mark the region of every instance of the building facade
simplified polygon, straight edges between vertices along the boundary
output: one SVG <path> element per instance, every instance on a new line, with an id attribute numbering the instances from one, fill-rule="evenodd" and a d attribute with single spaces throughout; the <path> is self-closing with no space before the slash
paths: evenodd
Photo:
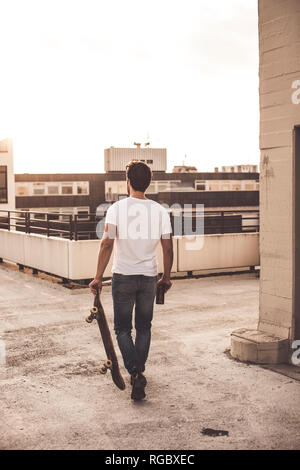
<path id="1" fill-rule="evenodd" d="M 15 207 L 15 183 L 14 179 L 13 158 L 13 147 L 11 139 L 7 139 L 0 141 L 0 210 L 13 210 Z"/>
<path id="2" fill-rule="evenodd" d="M 221 168 L 222 173 L 223 172 L 242 173 L 254 173 L 258 171 L 258 165 L 244 164 L 241 165 L 223 166 Z M 215 171 L 219 171 L 217 167 Z"/>
<path id="3" fill-rule="evenodd" d="M 139 144 L 135 144 L 138 146 L 134 148 L 121 148 L 111 147 L 104 150 L 104 162 L 105 172 L 112 172 L 121 171 L 125 169 L 127 163 L 132 160 L 139 160 L 144 162 L 148 164 L 154 172 L 158 171 L 162 172 L 166 171 L 167 167 L 167 150 L 164 148 L 159 148 L 143 147 Z"/>
<path id="4" fill-rule="evenodd" d="M 62 214 L 71 213 L 76 214 L 95 213 L 99 205 L 107 202 L 111 203 L 127 195 L 127 186 L 124 171 L 99 174 L 19 174 L 15 175 L 16 198 L 16 208 L 21 209 L 56 212 Z M 258 173 L 239 174 L 219 173 L 217 179 L 215 173 L 184 173 L 180 174 L 174 173 L 154 172 L 153 179 L 147 192 L 147 196 L 162 203 L 188 203 L 192 201 L 205 204 L 210 207 L 258 207 L 258 198 L 259 190 L 258 185 L 259 177 Z"/>

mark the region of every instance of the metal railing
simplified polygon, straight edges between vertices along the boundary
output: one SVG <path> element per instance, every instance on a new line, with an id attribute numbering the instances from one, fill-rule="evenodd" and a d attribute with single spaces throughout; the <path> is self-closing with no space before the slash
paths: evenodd
<path id="1" fill-rule="evenodd" d="M 256 209 L 252 210 L 236 210 L 207 210 L 203 212 L 203 227 L 201 233 L 208 234 L 242 233 L 249 232 L 259 232 L 260 225 L 259 216 L 259 210 Z M 171 221 L 174 235 L 181 235 L 181 228 L 187 225 L 192 228 L 192 233 L 197 233 L 197 211 L 193 209 L 190 213 L 186 212 L 184 214 L 184 218 L 192 218 L 188 225 L 183 220 L 183 214 L 176 215 L 172 214 L 171 217 Z M 179 227 L 179 233 L 176 233 L 176 228 Z M 190 235 L 185 230 L 184 235 Z M 202 217 L 201 213 L 200 218 Z"/>
<path id="2" fill-rule="evenodd" d="M 56 237 L 65 238 L 71 240 L 97 238 L 96 229 L 98 222 L 104 217 L 100 217 L 95 214 L 80 215 L 69 214 L 49 213 L 33 211 L 26 211 L 22 210 L 14 211 L 10 211 L 0 210 L 0 228 L 10 231 L 11 230 L 20 231 L 29 234 L 33 233 L 43 235 L 48 237 L 52 236 Z"/>
<path id="3" fill-rule="evenodd" d="M 105 217 L 92 213 L 82 215 L 51 213 L 19 210 L 15 211 L 0 210 L 0 229 L 20 231 L 29 234 L 33 233 L 47 236 L 65 238 L 71 240 L 84 240 L 101 238 L 102 233 L 100 233 L 98 223 Z M 218 210 L 216 211 L 204 211 L 204 234 L 213 234 L 236 233 L 255 232 L 259 231 L 259 210 Z M 191 235 L 197 232 L 197 213 L 192 211 L 188 214 L 178 213 L 178 210 L 174 212 L 170 211 L 170 217 L 174 235 L 182 235 L 182 229 L 188 225 L 191 229 L 191 233 L 185 233 L 185 235 Z M 184 217 L 191 217 L 190 224 L 185 224 Z M 180 234 L 177 227 L 180 227 Z"/>

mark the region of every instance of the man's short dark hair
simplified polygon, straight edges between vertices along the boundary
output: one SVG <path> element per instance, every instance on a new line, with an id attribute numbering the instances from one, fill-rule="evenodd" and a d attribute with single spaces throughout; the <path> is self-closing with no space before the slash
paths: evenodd
<path id="1" fill-rule="evenodd" d="M 145 163 L 141 161 L 130 161 L 126 166 L 126 176 L 130 181 L 132 188 L 137 191 L 145 192 L 150 184 L 152 177 L 152 171 L 150 167 Z"/>

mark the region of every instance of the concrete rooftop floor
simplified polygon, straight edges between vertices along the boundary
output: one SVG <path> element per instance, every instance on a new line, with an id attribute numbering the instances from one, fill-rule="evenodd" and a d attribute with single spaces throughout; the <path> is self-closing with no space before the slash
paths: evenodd
<path id="1" fill-rule="evenodd" d="M 128 385 L 125 391 L 120 391 L 113 385 L 109 375 L 101 376 L 97 370 L 105 357 L 96 324 L 89 325 L 84 320 L 92 303 L 92 296 L 87 290 L 71 291 L 55 283 L 19 272 L 4 264 L 0 266 L 0 335 L 6 346 L 6 365 L 0 365 L 1 403 L 0 428 L 0 449 L 104 449 L 108 450 L 129 449 L 300 449 L 299 406 L 299 382 L 261 367 L 232 361 L 225 352 L 230 346 L 230 332 L 239 327 L 256 327 L 258 315 L 258 296 L 259 280 L 252 274 L 236 275 L 174 281 L 172 290 L 167 294 L 165 305 L 155 307 L 152 344 L 146 374 L 148 379 L 147 400 L 137 404 L 130 401 L 130 385 L 122 364 L 122 371 Z M 110 287 L 105 287 L 102 296 L 103 303 L 111 322 L 112 316 L 112 303 Z M 210 437 L 202 434 L 203 427 L 229 431 L 229 436 Z"/>

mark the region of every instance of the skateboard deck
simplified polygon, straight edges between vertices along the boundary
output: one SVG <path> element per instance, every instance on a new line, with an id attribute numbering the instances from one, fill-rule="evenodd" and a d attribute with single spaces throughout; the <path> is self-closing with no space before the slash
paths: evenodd
<path id="1" fill-rule="evenodd" d="M 100 300 L 100 296 L 98 292 L 94 299 L 94 304 L 90 311 L 90 315 L 86 319 L 87 323 L 92 323 L 93 320 L 96 319 L 98 324 L 104 347 L 107 357 L 107 359 L 100 370 L 100 373 L 105 374 L 109 368 L 110 372 L 111 370 L 112 379 L 115 384 L 119 389 L 124 390 L 125 388 L 125 383 L 122 376 L 120 372 L 117 358 L 111 335 L 109 327 L 103 307 Z"/>

